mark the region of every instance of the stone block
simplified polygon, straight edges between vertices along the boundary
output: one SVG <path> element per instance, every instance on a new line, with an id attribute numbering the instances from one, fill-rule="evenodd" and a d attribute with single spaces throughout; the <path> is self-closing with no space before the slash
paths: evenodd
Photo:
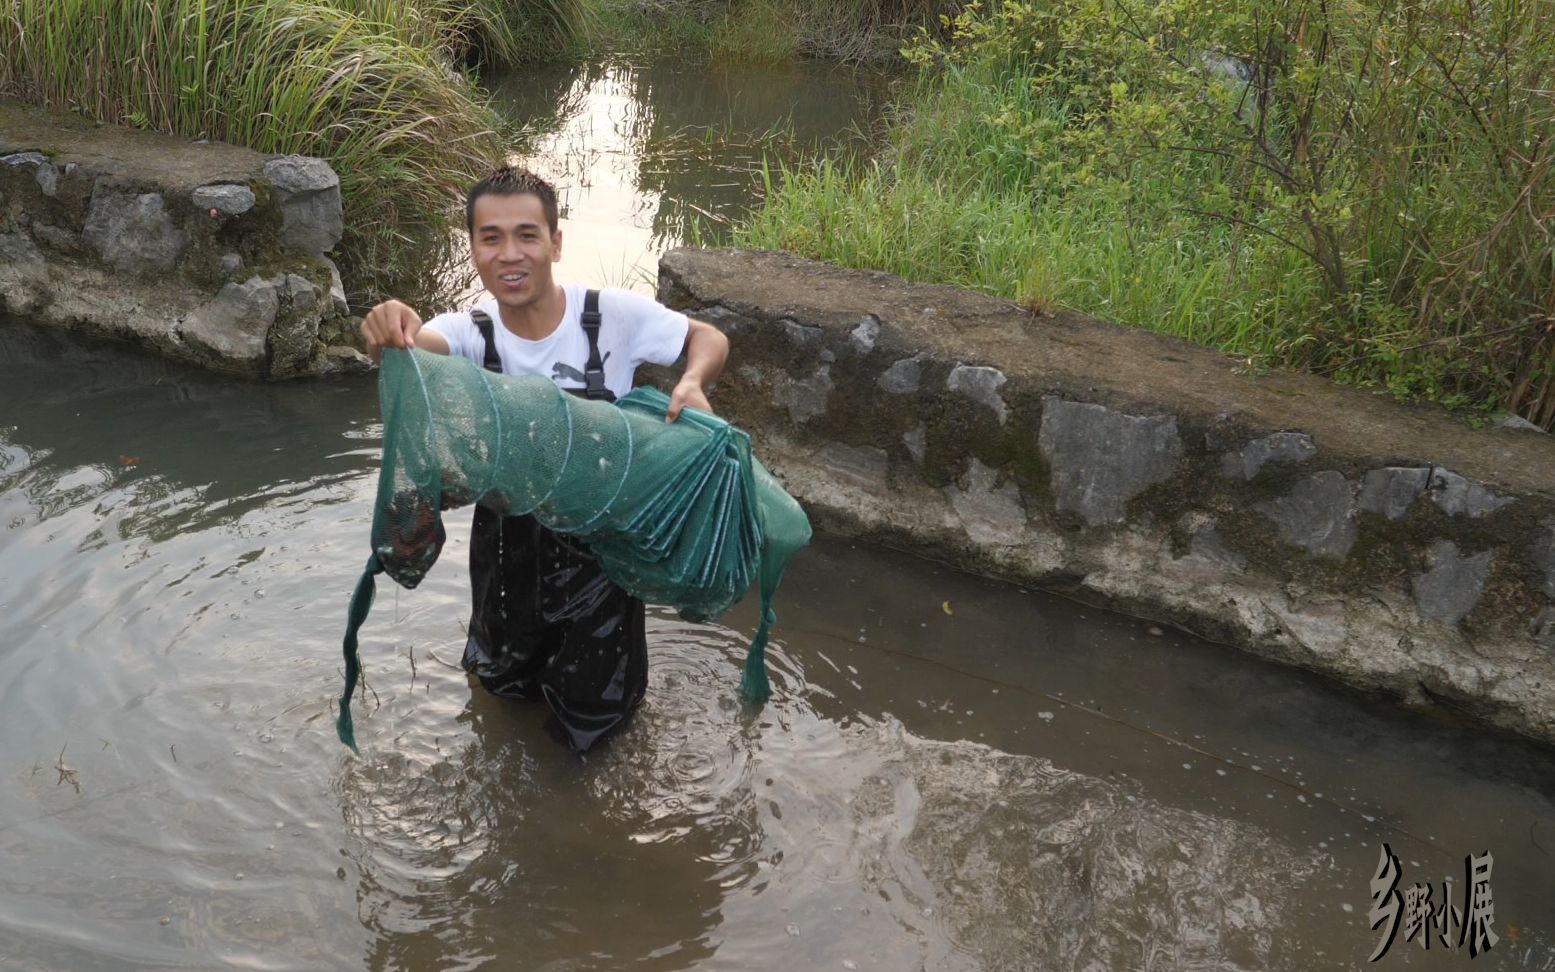
<path id="1" fill-rule="evenodd" d="M 1489 575 L 1489 569 L 1492 553 L 1488 550 L 1466 557 L 1460 554 L 1456 545 L 1451 540 L 1440 540 L 1432 545 L 1427 555 L 1428 571 L 1413 578 L 1412 587 L 1421 617 L 1455 625 L 1470 612 L 1478 601 Z"/>
<path id="2" fill-rule="evenodd" d="M 978 545 L 1013 546 L 1024 542 L 1027 516 L 1018 489 L 1012 482 L 996 489 L 997 471 L 973 458 L 966 477 L 967 486 L 964 490 L 954 485 L 946 488 L 946 494 L 969 539 Z"/>
<path id="3" fill-rule="evenodd" d="M 77 250 L 81 244 L 81 238 L 76 234 L 68 230 L 48 224 L 35 221 L 32 225 L 31 230 L 34 237 L 48 246 L 59 251 L 69 252 Z"/>
<path id="4" fill-rule="evenodd" d="M 901 440 L 915 463 L 922 466 L 926 455 L 926 426 L 923 422 L 916 427 L 903 435 Z"/>
<path id="5" fill-rule="evenodd" d="M 1317 450 L 1310 436 L 1304 433 L 1278 432 L 1248 443 L 1240 452 L 1229 453 L 1222 457 L 1221 468 L 1222 475 L 1232 478 L 1238 477 L 1244 480 L 1251 480 L 1260 472 L 1264 465 L 1270 462 L 1302 462 L 1317 455 Z"/>
<path id="6" fill-rule="evenodd" d="M 792 422 L 801 425 L 826 413 L 833 384 L 828 365 L 823 364 L 813 376 L 799 380 L 790 380 L 777 384 L 773 390 L 774 403 L 786 409 Z"/>
<path id="7" fill-rule="evenodd" d="M 1389 520 L 1399 520 L 1407 511 L 1410 506 L 1426 489 L 1431 470 L 1426 467 L 1387 467 L 1368 471 L 1363 480 L 1357 504 L 1358 508 L 1364 511 L 1385 516 Z"/>
<path id="8" fill-rule="evenodd" d="M 1053 396 L 1045 397 L 1038 444 L 1051 469 L 1051 482 L 1058 510 L 1078 512 L 1090 526 L 1122 522 L 1128 501 L 1171 475 L 1184 453 L 1175 416 L 1134 417 L 1099 405 L 1071 402 Z"/>
<path id="9" fill-rule="evenodd" d="M 41 273 L 46 270 L 47 261 L 34 242 L 22 232 L 8 234 L 0 234 L 0 266 L 19 270 L 29 274 Z"/>
<path id="10" fill-rule="evenodd" d="M 329 292 L 333 311 L 336 316 L 344 316 L 349 314 L 350 310 L 339 271 L 333 260 L 325 257 L 323 259 L 330 272 L 331 279 Z"/>
<path id="11" fill-rule="evenodd" d="M 824 340 L 824 331 L 820 327 L 805 325 L 788 318 L 782 318 L 776 322 L 782 328 L 787 339 L 796 346 L 806 348 L 819 346 Z"/>
<path id="12" fill-rule="evenodd" d="M 1311 475 L 1298 482 L 1288 494 L 1271 501 L 1255 504 L 1254 508 L 1274 522 L 1285 542 L 1302 548 L 1315 557 L 1342 559 L 1354 544 L 1357 534 L 1354 518 L 1354 504 L 1349 482 L 1338 471 L 1326 470 Z"/>
<path id="13" fill-rule="evenodd" d="M 255 197 L 249 186 L 236 184 L 214 184 L 199 187 L 191 192 L 191 201 L 197 210 L 206 213 L 214 209 L 219 215 L 236 216 L 248 212 L 255 204 Z"/>
<path id="14" fill-rule="evenodd" d="M 325 161 L 320 159 L 297 156 L 285 156 L 269 160 L 264 167 L 264 174 L 274 188 L 274 197 L 282 212 L 283 221 L 280 239 L 283 244 L 314 254 L 322 254 L 334 248 L 343 233 L 343 211 L 338 177 Z"/>
<path id="15" fill-rule="evenodd" d="M 1246 558 L 1229 549 L 1225 544 L 1214 523 L 1210 522 L 1199 525 L 1190 536 L 1189 547 L 1191 554 L 1237 570 L 1245 569 L 1247 563 Z"/>
<path id="16" fill-rule="evenodd" d="M 94 248 L 104 262 L 118 270 L 144 276 L 167 273 L 173 270 L 188 245 L 188 236 L 166 210 L 162 196 L 157 193 L 140 193 L 99 183 L 93 191 L 82 237 Z"/>
<path id="17" fill-rule="evenodd" d="M 268 338 L 280 308 L 280 300 L 275 283 L 254 277 L 242 283 L 226 283 L 214 298 L 198 309 L 182 324 L 179 333 L 189 345 L 217 356 L 258 369 L 266 363 Z"/>
<path id="18" fill-rule="evenodd" d="M 1007 380 L 1005 375 L 996 368 L 956 364 L 947 378 L 947 390 L 963 395 L 990 408 L 996 415 L 1001 426 L 1007 421 L 1008 409 L 998 390 Z"/>
<path id="19" fill-rule="evenodd" d="M 23 315 L 30 315 L 50 300 L 48 264 L 39 247 L 23 232 L 11 233 L 0 233 L 0 311 Z"/>
<path id="20" fill-rule="evenodd" d="M 713 325 L 727 334 L 738 334 L 753 330 L 756 326 L 749 317 L 719 305 L 714 305 L 698 309 L 693 316 L 697 319 Z"/>
<path id="21" fill-rule="evenodd" d="M 264 175 L 278 192 L 301 194 L 312 192 L 326 192 L 339 186 L 338 176 L 323 159 L 294 155 L 277 157 L 267 161 L 264 166 Z"/>
<path id="22" fill-rule="evenodd" d="M 833 480 L 880 497 L 887 497 L 890 492 L 888 477 L 889 463 L 886 452 L 881 448 L 862 446 L 857 447 L 833 442 L 822 447 L 816 454 L 816 462 Z"/>
<path id="23" fill-rule="evenodd" d="M 315 359 L 313 365 L 314 370 L 321 375 L 329 375 L 345 373 L 359 373 L 371 370 L 373 365 L 366 355 L 351 346 L 335 345 L 322 349 Z"/>
<path id="24" fill-rule="evenodd" d="M 876 381 L 880 388 L 892 394 L 903 395 L 917 392 L 921 384 L 921 363 L 917 357 L 898 360 L 885 370 Z"/>
<path id="25" fill-rule="evenodd" d="M 866 355 L 873 351 L 880 329 L 880 322 L 873 314 L 866 314 L 859 323 L 849 334 L 849 341 L 854 350 L 861 354 Z"/>
<path id="26" fill-rule="evenodd" d="M 61 173 L 57 167 L 50 162 L 45 161 L 36 167 L 35 178 L 42 193 L 48 197 L 53 197 L 57 194 L 59 180 Z"/>
<path id="27" fill-rule="evenodd" d="M 269 335 L 270 369 L 274 376 L 286 376 L 305 372 L 313 356 L 318 334 L 318 326 L 325 297 L 321 290 L 311 282 L 297 274 L 287 273 L 282 278 L 276 290 L 280 300 L 279 311 Z"/>
<path id="28" fill-rule="evenodd" d="M 1499 496 L 1483 486 L 1469 481 L 1462 476 L 1444 468 L 1437 467 L 1432 469 L 1427 488 L 1428 496 L 1445 512 L 1452 515 L 1466 515 L 1472 518 L 1479 518 L 1513 503 L 1513 498 Z"/>
<path id="29" fill-rule="evenodd" d="M 1489 424 L 1494 427 L 1535 432 L 1545 434 L 1546 430 L 1541 426 L 1515 414 L 1509 413 L 1501 413 L 1492 418 Z"/>

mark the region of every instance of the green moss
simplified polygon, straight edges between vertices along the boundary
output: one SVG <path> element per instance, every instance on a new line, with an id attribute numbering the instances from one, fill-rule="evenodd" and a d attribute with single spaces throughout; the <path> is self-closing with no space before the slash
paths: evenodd
<path id="1" fill-rule="evenodd" d="M 1013 444 L 1007 468 L 1012 478 L 1021 491 L 1044 509 L 1051 509 L 1055 502 L 1051 485 L 1051 466 L 1041 453 L 1036 435 L 1018 438 Z"/>
<path id="2" fill-rule="evenodd" d="M 851 63 L 900 61 L 899 50 L 922 28 L 936 29 L 938 15 L 960 9 L 960 0 L 595 0 L 592 49 L 621 53 L 662 53 L 703 60 L 745 64 L 782 62 L 801 57 Z"/>

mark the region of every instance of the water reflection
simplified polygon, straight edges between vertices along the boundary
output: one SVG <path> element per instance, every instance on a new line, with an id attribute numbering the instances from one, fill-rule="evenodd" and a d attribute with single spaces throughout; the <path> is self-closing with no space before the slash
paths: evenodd
<path id="1" fill-rule="evenodd" d="M 731 226 L 761 200 L 763 169 L 820 155 L 854 155 L 866 147 L 865 133 L 884 109 L 892 77 L 855 69 L 803 67 L 711 70 L 666 61 L 641 65 L 623 62 L 551 66 L 491 80 L 496 106 L 538 136 L 520 158 L 560 187 L 566 234 L 562 265 L 567 275 L 605 284 L 635 286 L 651 293 L 659 253 L 689 240 L 724 241 Z"/>
<path id="2" fill-rule="evenodd" d="M 267 504 L 285 505 L 306 496 L 306 508 L 343 501 L 347 492 L 338 488 L 376 466 L 376 443 L 341 441 L 338 430 L 356 420 L 371 437 L 377 408 L 374 379 L 368 376 L 286 385 L 248 383 L 211 375 L 182 364 L 21 325 L 5 326 L 6 341 L 0 343 L 0 368 L 12 374 L 58 375 L 0 393 L 0 417 L 9 440 L 0 463 L 0 492 L 14 529 L 26 520 L 45 520 L 113 494 L 125 498 L 94 509 L 99 519 L 111 519 L 119 537 L 163 540 L 180 532 L 232 522 Z M 242 463 L 211 461 L 237 443 L 247 444 Z M 329 437 L 318 435 L 321 420 L 330 424 Z"/>

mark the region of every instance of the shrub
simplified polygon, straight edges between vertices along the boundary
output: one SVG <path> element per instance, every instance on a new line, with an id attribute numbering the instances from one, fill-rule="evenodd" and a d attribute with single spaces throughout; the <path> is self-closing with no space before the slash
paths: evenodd
<path id="1" fill-rule="evenodd" d="M 804 57 L 851 63 L 896 59 L 898 49 L 918 28 L 960 8 L 958 0 L 599 0 L 606 43 L 628 50 L 658 49 L 684 56 L 701 54 L 713 60 L 746 63 L 773 63 Z"/>
<path id="2" fill-rule="evenodd" d="M 857 178 L 846 202 L 836 186 L 800 176 L 752 228 L 753 238 L 773 239 L 826 208 L 885 204 L 880 194 L 902 194 L 941 214 L 883 232 L 907 238 L 949 233 L 917 275 L 957 281 L 959 254 L 985 245 L 964 230 L 1006 239 L 1006 226 L 1028 226 L 1030 245 L 1010 251 L 1017 264 L 1048 263 L 1069 305 L 1128 323 L 1186 334 L 1236 352 L 1455 404 L 1506 407 L 1548 427 L 1555 422 L 1555 256 L 1547 221 L 1555 212 L 1550 64 L 1555 63 L 1555 5 L 1511 0 L 1158 0 L 1046 0 L 969 6 L 943 23 L 948 39 L 926 38 L 906 53 L 927 72 L 916 112 L 893 133 L 890 165 Z M 1015 297 L 1026 268 L 1018 264 L 975 283 Z M 839 257 L 853 230 L 824 242 Z M 1148 297 L 1128 294 L 1134 276 Z"/>

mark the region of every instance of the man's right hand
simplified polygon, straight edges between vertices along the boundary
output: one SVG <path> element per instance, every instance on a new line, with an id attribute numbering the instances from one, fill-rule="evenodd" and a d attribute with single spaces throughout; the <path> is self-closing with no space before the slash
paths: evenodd
<path id="1" fill-rule="evenodd" d="M 360 329 L 369 356 L 374 363 L 378 363 L 382 348 L 398 348 L 407 349 L 416 347 L 416 338 L 422 327 L 422 320 L 415 310 L 400 301 L 390 299 L 372 307 L 363 320 Z"/>

